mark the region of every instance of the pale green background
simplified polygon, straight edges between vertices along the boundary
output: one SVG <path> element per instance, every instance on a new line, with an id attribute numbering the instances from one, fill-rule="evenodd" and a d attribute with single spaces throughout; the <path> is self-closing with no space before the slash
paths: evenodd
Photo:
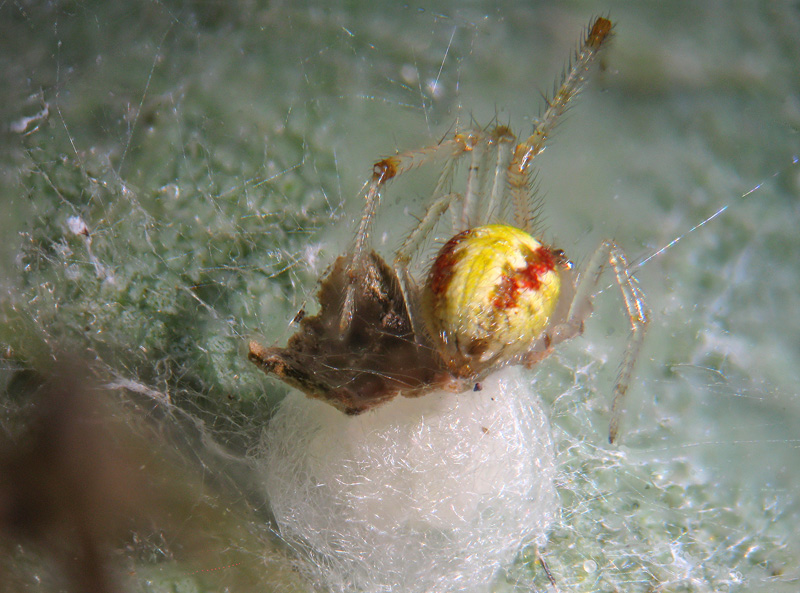
<path id="1" fill-rule="evenodd" d="M 247 338 L 283 343 L 293 314 L 313 297 L 314 279 L 347 244 L 360 206 L 357 195 L 376 157 L 435 142 L 453 130 L 500 121 L 523 135 L 592 15 L 608 14 L 616 24 L 614 41 L 588 91 L 567 115 L 538 165 L 546 238 L 581 262 L 602 238 L 614 238 L 637 263 L 682 235 L 686 237 L 636 270 L 654 318 L 628 402 L 622 447 L 606 446 L 607 398 L 628 329 L 615 291 L 603 293 L 585 334 L 532 374 L 552 415 L 562 468 L 561 492 L 566 511 L 544 553 L 563 591 L 795 591 L 800 585 L 797 478 L 800 436 L 800 316 L 799 237 L 800 151 L 800 10 L 792 3 L 660 2 L 447 2 L 405 5 L 391 2 L 271 3 L 217 1 L 192 3 L 0 3 L 0 197 L 2 201 L 3 383 L 11 389 L 20 368 L 43 368 L 52 347 L 88 352 L 102 370 L 169 396 L 201 426 L 174 446 L 191 445 L 210 473 L 227 476 L 218 505 L 238 504 L 248 482 L 193 433 L 206 434 L 242 459 L 283 388 L 261 376 L 243 357 Z M 277 544 L 266 536 L 267 512 L 253 505 L 205 529 L 203 559 L 175 549 L 124 557 L 133 591 L 304 590 L 279 558 L 268 571 L 262 560 Z M 390 192 L 376 234 L 388 255 L 401 239 L 406 206 L 417 215 L 431 185 L 424 174 Z M 36 550 L 23 547 L 7 563 L 15 590 L 48 590 L 55 578 Z M 548 586 L 536 565 L 521 563 L 498 589 L 525 591 Z M 92 245 L 67 230 L 70 216 L 81 216 L 92 232 Z M 34 122 L 20 135 L 11 125 L 40 111 L 46 102 L 50 119 Z M 171 412 L 158 421 L 181 427 L 183 413 Z M 210 574 L 194 571 L 232 564 L 238 566 Z M 3 427 L 15 426 L 12 402 Z M 719 217 L 689 232 L 723 207 Z M 438 80 L 436 98 L 425 86 Z"/>

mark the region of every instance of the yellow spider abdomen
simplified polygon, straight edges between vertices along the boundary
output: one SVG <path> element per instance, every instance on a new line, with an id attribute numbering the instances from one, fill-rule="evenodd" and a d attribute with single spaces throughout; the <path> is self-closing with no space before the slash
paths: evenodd
<path id="1" fill-rule="evenodd" d="M 522 354 L 544 330 L 557 303 L 560 289 L 559 256 L 524 231 L 510 226 L 495 224 L 470 229 L 455 236 L 442 247 L 430 270 L 422 299 L 423 315 L 431 336 L 451 370 L 462 377 L 475 374 L 488 364 Z"/>

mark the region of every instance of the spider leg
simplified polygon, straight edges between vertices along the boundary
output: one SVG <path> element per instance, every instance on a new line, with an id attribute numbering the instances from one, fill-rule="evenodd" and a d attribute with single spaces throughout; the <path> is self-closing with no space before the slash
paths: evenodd
<path id="1" fill-rule="evenodd" d="M 486 221 L 494 219 L 505 219 L 506 213 L 502 201 L 506 186 L 506 173 L 509 166 L 512 154 L 513 144 L 516 138 L 507 126 L 497 126 L 490 137 L 490 142 L 495 146 L 496 157 L 491 178 L 491 188 L 487 188 L 488 198 L 481 218 Z"/>
<path id="2" fill-rule="evenodd" d="M 643 341 L 649 320 L 650 312 L 635 276 L 631 273 L 625 254 L 615 242 L 606 240 L 595 250 L 579 280 L 569 311 L 566 322 L 553 326 L 547 333 L 546 343 L 551 346 L 583 333 L 584 323 L 592 311 L 592 300 L 606 265 L 610 265 L 614 273 L 615 280 L 621 291 L 624 305 L 631 327 L 631 334 L 622 359 L 614 387 L 609 434 L 609 442 L 614 443 L 618 438 L 622 407 Z M 534 363 L 537 359 L 532 356 L 529 360 Z"/>
<path id="3" fill-rule="evenodd" d="M 643 294 L 637 283 L 636 278 L 630 274 L 628 263 L 624 254 L 615 244 L 610 256 L 610 262 L 623 296 L 625 307 L 631 326 L 631 334 L 621 362 L 617 378 L 615 383 L 609 431 L 609 442 L 613 444 L 618 436 L 623 402 L 627 392 L 635 365 L 643 343 L 650 313 L 645 302 Z"/>
<path id="4" fill-rule="evenodd" d="M 369 241 L 372 223 L 381 200 L 383 189 L 389 181 L 399 175 L 428 163 L 444 159 L 452 160 L 472 147 L 468 143 L 470 137 L 458 134 L 453 138 L 436 145 L 401 153 L 377 162 L 374 166 L 371 180 L 365 184 L 365 205 L 353 243 L 345 271 L 348 283 L 345 292 L 339 323 L 339 327 L 342 335 L 347 333 L 353 318 L 357 291 L 367 272 L 367 259 L 369 255 Z"/>
<path id="5" fill-rule="evenodd" d="M 424 328 L 418 314 L 419 308 L 419 298 L 417 285 L 409 271 L 409 264 L 427 236 L 432 232 L 442 214 L 447 211 L 451 204 L 461 198 L 460 194 L 449 192 L 456 167 L 460 154 L 454 156 L 447 160 L 440 175 L 432 196 L 432 202 L 419 222 L 407 237 L 396 253 L 393 265 L 401 285 L 401 289 L 406 300 L 408 312 L 414 334 L 418 337 L 424 335 Z"/>
<path id="6" fill-rule="evenodd" d="M 538 120 L 531 135 L 523 143 L 517 144 L 507 171 L 507 181 L 518 227 L 529 232 L 533 229 L 533 217 L 529 207 L 530 185 L 529 168 L 534 158 L 544 150 L 547 141 L 555 126 L 572 101 L 584 87 L 588 72 L 603 45 L 611 36 L 611 21 L 599 16 L 590 25 L 568 65 L 552 98 L 546 98 L 546 108 L 544 113 Z"/>
<path id="7" fill-rule="evenodd" d="M 485 175 L 485 169 L 482 165 L 486 155 L 488 147 L 481 137 L 477 136 L 476 141 L 473 147 L 470 151 L 470 160 L 462 207 L 462 212 L 460 222 L 460 228 L 456 229 L 456 233 L 469 228 L 475 225 L 477 219 L 478 209 L 481 198 L 481 182 Z"/>
<path id="8" fill-rule="evenodd" d="M 438 180 L 431 199 L 432 202 L 416 226 L 408 235 L 396 253 L 394 261 L 395 267 L 408 265 L 414 256 L 424 240 L 433 229 L 441 216 L 448 208 L 453 201 L 460 198 L 459 194 L 449 192 L 458 158 L 454 157 L 447 161 Z"/>

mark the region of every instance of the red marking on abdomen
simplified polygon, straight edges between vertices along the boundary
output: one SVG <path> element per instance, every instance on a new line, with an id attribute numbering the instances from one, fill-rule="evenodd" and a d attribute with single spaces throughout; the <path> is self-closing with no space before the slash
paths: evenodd
<path id="1" fill-rule="evenodd" d="M 540 276 L 554 270 L 555 265 L 551 251 L 543 246 L 530 252 L 526 258 L 526 267 L 508 274 L 503 274 L 496 290 L 493 306 L 498 309 L 506 309 L 515 308 L 518 304 L 519 295 L 522 290 L 531 291 L 538 291 L 541 287 Z"/>
<path id="2" fill-rule="evenodd" d="M 463 239 L 471 231 L 467 230 L 460 233 L 451 238 L 442 248 L 439 253 L 431 268 L 429 276 L 429 284 L 431 292 L 436 295 L 446 292 L 450 282 L 455 265 L 462 259 L 463 255 L 456 253 L 456 249 Z"/>

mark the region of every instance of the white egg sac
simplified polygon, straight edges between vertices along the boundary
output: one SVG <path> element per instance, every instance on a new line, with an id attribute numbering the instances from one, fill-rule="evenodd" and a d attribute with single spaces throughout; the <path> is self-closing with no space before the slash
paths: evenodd
<path id="1" fill-rule="evenodd" d="M 347 416 L 328 405 L 293 392 L 282 403 L 265 432 L 259 458 L 269 500 L 283 540 L 299 554 L 301 568 L 320 590 L 340 592 L 486 592 L 500 569 L 510 564 L 525 545 L 544 545 L 546 533 L 559 509 L 554 483 L 555 465 L 549 425 L 526 372 L 511 366 L 489 377 L 478 391 L 456 394 L 440 391 L 417 398 L 399 398 L 359 416 Z"/>

